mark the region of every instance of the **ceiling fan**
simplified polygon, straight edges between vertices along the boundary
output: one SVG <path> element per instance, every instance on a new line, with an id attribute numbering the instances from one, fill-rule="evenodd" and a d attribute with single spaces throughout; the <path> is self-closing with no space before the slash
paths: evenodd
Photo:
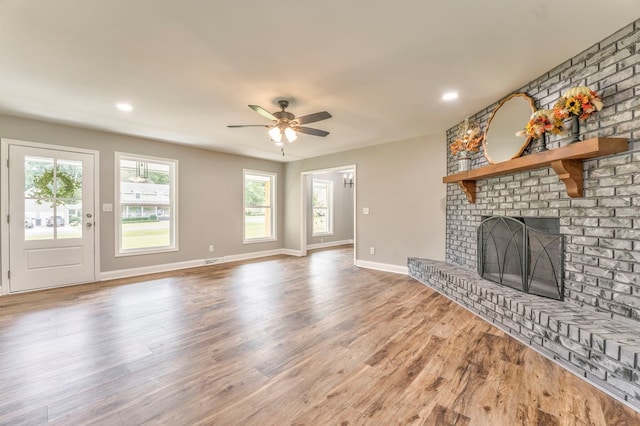
<path id="1" fill-rule="evenodd" d="M 285 99 L 281 99 L 276 102 L 282 110 L 272 113 L 257 105 L 250 105 L 248 106 L 259 114 L 273 122 L 271 125 L 229 125 L 228 128 L 249 127 L 265 127 L 270 129 L 268 132 L 273 142 L 277 145 L 282 145 L 283 141 L 293 142 L 297 137 L 297 133 L 300 133 L 323 137 L 327 136 L 330 133 L 319 129 L 302 126 L 302 125 L 327 119 L 333 116 L 326 111 L 319 112 L 295 118 L 295 115 L 285 110 L 289 105 L 289 101 Z"/>

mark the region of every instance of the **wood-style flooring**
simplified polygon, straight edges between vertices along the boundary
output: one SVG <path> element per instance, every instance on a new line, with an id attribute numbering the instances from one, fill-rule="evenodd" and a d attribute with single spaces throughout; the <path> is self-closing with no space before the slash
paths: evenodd
<path id="1" fill-rule="evenodd" d="M 459 425 L 639 425 L 639 415 L 410 277 L 353 267 L 351 247 L 312 252 L 307 258 L 273 257 L 258 261 L 217 265 L 178 272 L 0 297 L 0 424 L 209 425 L 390 425 L 394 424 Z"/>

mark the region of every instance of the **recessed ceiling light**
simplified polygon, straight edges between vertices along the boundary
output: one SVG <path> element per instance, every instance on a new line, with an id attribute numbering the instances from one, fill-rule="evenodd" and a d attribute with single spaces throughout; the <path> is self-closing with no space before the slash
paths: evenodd
<path id="1" fill-rule="evenodd" d="M 442 97 L 443 100 L 448 101 L 453 100 L 458 98 L 458 93 L 456 92 L 447 92 L 449 93 L 445 93 Z"/>
<path id="2" fill-rule="evenodd" d="M 123 102 L 121 102 L 116 104 L 116 108 L 120 110 L 120 111 L 129 112 L 133 110 L 133 108 L 131 104 Z"/>

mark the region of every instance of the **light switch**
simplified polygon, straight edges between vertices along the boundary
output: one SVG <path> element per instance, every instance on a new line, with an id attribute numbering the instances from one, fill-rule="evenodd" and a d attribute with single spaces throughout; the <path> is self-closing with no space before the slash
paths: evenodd
<path id="1" fill-rule="evenodd" d="M 102 207 L 102 211 L 105 212 L 112 212 L 113 210 L 113 205 L 109 203 L 104 203 Z"/>
<path id="2" fill-rule="evenodd" d="M 369 209 L 370 208 L 367 207 L 363 208 L 363 213 L 364 215 L 368 215 L 369 213 Z"/>

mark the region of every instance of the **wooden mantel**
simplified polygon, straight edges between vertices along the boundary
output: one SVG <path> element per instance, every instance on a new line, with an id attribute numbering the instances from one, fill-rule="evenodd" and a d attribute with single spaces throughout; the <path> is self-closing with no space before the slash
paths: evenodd
<path id="1" fill-rule="evenodd" d="M 457 183 L 462 189 L 470 203 L 475 203 L 476 195 L 476 181 L 483 179 L 546 167 L 550 166 L 564 183 L 569 196 L 574 198 L 583 196 L 583 160 L 623 152 L 628 149 L 628 140 L 623 138 L 594 138 L 570 144 L 562 147 L 520 157 L 500 163 L 489 165 L 443 177 L 443 183 Z"/>

